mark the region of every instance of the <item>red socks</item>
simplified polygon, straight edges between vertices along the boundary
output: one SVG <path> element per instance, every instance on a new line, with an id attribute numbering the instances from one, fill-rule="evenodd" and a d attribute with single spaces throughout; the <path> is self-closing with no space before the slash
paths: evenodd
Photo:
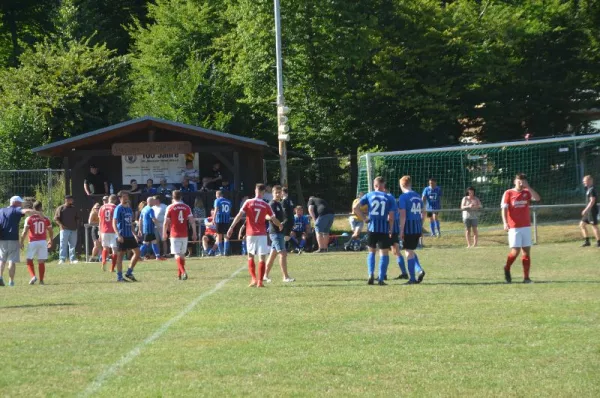
<path id="1" fill-rule="evenodd" d="M 176 257 L 176 262 L 178 269 L 178 277 L 180 277 L 186 272 L 185 267 L 185 259 L 180 257 Z"/>
<path id="2" fill-rule="evenodd" d="M 248 269 L 253 282 L 257 282 L 256 272 L 255 268 L 256 268 L 255 264 L 254 259 L 249 259 L 248 262 Z M 262 281 L 262 278 L 261 279 Z"/>
<path id="3" fill-rule="evenodd" d="M 515 261 L 517 257 L 511 254 L 509 254 L 507 259 L 506 266 L 503 268 L 507 271 L 510 271 L 511 266 Z"/>
<path id="4" fill-rule="evenodd" d="M 102 261 L 102 265 L 105 265 L 107 260 L 108 254 L 108 250 L 107 248 L 103 248 L 102 250 L 101 257 Z"/>
<path id="5" fill-rule="evenodd" d="M 110 272 L 114 272 L 116 266 L 117 260 L 117 255 L 115 254 L 114 253 L 111 257 L 111 262 L 112 260 Z"/>
<path id="6" fill-rule="evenodd" d="M 39 280 L 43 282 L 44 281 L 45 271 L 45 263 L 43 262 L 39 262 L 38 267 L 39 265 Z"/>
<path id="7" fill-rule="evenodd" d="M 33 260 L 27 260 L 27 268 L 30 274 L 31 278 L 36 277 L 35 272 Z"/>
<path id="8" fill-rule="evenodd" d="M 529 275 L 531 263 L 530 257 L 526 256 L 523 256 L 522 259 L 523 268 L 524 276 L 525 279 L 529 279 Z"/>
<path id="9" fill-rule="evenodd" d="M 261 285 L 263 284 L 263 280 L 266 270 L 266 266 L 265 262 L 261 261 L 260 263 L 259 261 L 259 277 L 258 284 Z"/>

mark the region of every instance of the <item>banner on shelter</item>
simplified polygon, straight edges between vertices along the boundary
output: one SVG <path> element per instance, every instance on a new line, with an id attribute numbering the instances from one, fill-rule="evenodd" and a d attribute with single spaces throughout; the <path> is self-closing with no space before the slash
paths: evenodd
<path id="1" fill-rule="evenodd" d="M 198 153 L 190 153 L 188 154 L 157 154 L 135 155 L 128 155 L 122 156 L 122 185 L 128 185 L 132 179 L 137 180 L 138 184 L 143 186 L 148 179 L 153 179 L 154 183 L 158 184 L 161 178 L 166 178 L 169 184 L 177 184 L 181 183 L 186 165 L 186 160 L 193 160 L 193 168 L 199 170 L 199 160 Z"/>

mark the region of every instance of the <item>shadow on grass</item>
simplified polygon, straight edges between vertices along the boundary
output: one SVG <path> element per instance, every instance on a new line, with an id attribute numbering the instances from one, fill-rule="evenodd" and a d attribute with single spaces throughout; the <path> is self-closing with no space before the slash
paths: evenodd
<path id="1" fill-rule="evenodd" d="M 51 307 L 59 307 L 76 306 L 76 304 L 70 303 L 43 303 L 39 304 L 27 304 L 11 306 L 0 306 L 0 309 L 21 309 L 30 308 Z"/>

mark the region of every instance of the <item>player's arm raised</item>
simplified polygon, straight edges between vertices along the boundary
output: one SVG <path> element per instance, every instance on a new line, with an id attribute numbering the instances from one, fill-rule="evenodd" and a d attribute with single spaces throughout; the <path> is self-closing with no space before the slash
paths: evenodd
<path id="1" fill-rule="evenodd" d="M 527 180 L 525 180 L 523 186 L 524 184 L 524 188 L 528 189 L 531 194 L 532 198 L 532 200 L 537 202 L 541 201 L 541 197 L 529 184 Z"/>

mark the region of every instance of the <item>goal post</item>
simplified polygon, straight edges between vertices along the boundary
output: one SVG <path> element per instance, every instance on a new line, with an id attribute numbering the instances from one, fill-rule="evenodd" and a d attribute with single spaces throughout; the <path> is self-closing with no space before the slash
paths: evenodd
<path id="1" fill-rule="evenodd" d="M 384 177 L 392 194 L 397 197 L 400 193 L 398 181 L 403 175 L 411 175 L 414 190 L 421 193 L 430 178 L 435 178 L 442 189 L 442 218 L 451 221 L 461 222 L 460 204 L 468 187 L 473 187 L 484 206 L 480 220 L 483 225 L 501 227 L 499 207 L 503 192 L 513 186 L 514 175 L 525 172 L 532 187 L 538 191 L 542 199 L 536 211 L 536 223 L 541 224 L 548 222 L 572 221 L 578 218 L 579 206 L 584 204 L 585 192 L 582 182 L 583 175 L 600 173 L 600 133 L 589 135 L 561 137 L 526 141 L 446 147 L 390 152 L 369 153 L 360 157 L 359 164 L 357 192 L 368 192 L 376 175 Z M 600 181 L 600 174 L 595 178 Z"/>

